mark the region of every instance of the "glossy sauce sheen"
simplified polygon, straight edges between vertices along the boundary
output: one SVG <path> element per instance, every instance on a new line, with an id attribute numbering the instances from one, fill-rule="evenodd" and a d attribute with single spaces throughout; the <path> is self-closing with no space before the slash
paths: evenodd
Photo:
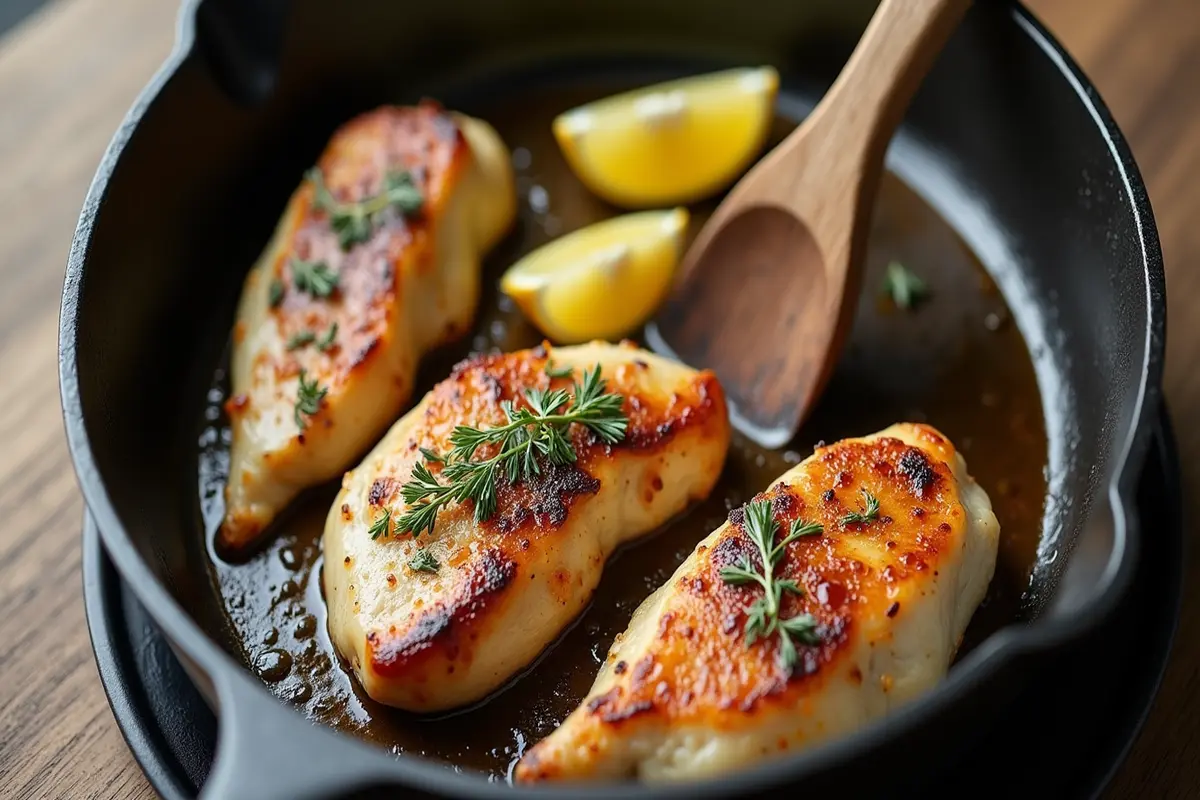
<path id="1" fill-rule="evenodd" d="M 216 372 L 199 444 L 199 503 L 209 547 L 213 579 L 223 596 L 229 637 L 248 665 L 281 697 L 320 721 L 372 741 L 394 752 L 424 755 L 504 781 L 523 750 L 550 732 L 584 698 L 615 635 L 626 627 L 633 609 L 733 510 L 811 452 L 815 443 L 868 434 L 898 421 L 929 422 L 946 434 L 966 458 L 970 471 L 989 494 L 1002 529 L 997 568 L 987 596 L 968 629 L 961 653 L 1019 614 L 1042 526 L 1047 450 L 1040 400 L 1029 353 L 994 284 L 954 232 L 913 192 L 891 175 L 884 178 L 873 222 L 863 294 L 849 345 L 817 409 L 787 449 L 767 452 L 735 433 L 723 476 L 710 498 L 652 536 L 612 556 L 590 608 L 530 669 L 481 705 L 435 718 L 422 718 L 375 704 L 359 691 L 338 661 L 327 635 L 320 586 L 319 538 L 337 483 L 311 491 L 296 503 L 266 547 L 241 564 L 224 562 L 211 547 L 223 513 L 222 490 L 228 465 L 229 427 L 221 409 L 227 387 L 226 366 Z M 530 92 L 502 108 L 464 109 L 491 122 L 512 150 L 520 197 L 518 226 L 486 262 L 481 310 L 471 335 L 425 360 L 419 372 L 416 399 L 449 373 L 453 365 L 470 354 L 535 346 L 542 338 L 495 288 L 501 274 L 518 256 L 551 239 L 618 212 L 590 195 L 567 169 L 550 135 L 550 122 L 558 112 L 625 87 L 609 85 L 588 90 Z M 883 276 L 891 259 L 905 264 L 932 288 L 932 297 L 913 312 L 897 311 L 882 294 Z M 691 207 L 693 235 L 715 203 Z M 773 142 L 785 135 L 795 122 L 779 119 Z"/>

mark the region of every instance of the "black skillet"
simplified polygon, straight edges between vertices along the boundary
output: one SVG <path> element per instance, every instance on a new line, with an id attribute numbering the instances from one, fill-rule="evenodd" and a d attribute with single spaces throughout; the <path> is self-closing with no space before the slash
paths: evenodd
<path id="1" fill-rule="evenodd" d="M 651 79 L 739 63 L 773 63 L 783 75 L 782 104 L 809 105 L 836 73 L 871 12 L 871 2 L 690 2 L 685 10 L 668 0 L 412 4 L 199 0 L 183 7 L 176 50 L 133 108 L 105 157 L 84 207 L 69 261 L 62 312 L 61 379 L 67 430 L 81 485 L 113 562 L 161 627 L 220 717 L 220 747 L 206 796 L 315 798 L 371 786 L 480 797 L 515 794 L 513 789 L 415 757 L 399 757 L 316 725 L 277 702 L 232 654 L 239 650 L 212 609 L 221 607 L 196 523 L 194 423 L 222 351 L 244 269 L 258 253 L 287 194 L 334 127 L 359 110 L 416 97 L 432 86 L 472 86 L 496 96 L 523 91 L 538 74 L 568 81 L 604 72 Z M 1134 495 L 1158 403 L 1165 328 L 1161 257 L 1147 198 L 1135 165 L 1112 120 L 1073 63 L 1021 6 L 983 3 L 969 13 L 911 107 L 889 165 L 956 229 L 999 285 L 1032 357 L 1048 437 L 1046 514 L 1021 611 L 960 659 L 937 691 L 846 739 L 706 784 L 649 790 L 630 786 L 522 790 L 528 796 L 746 796 L 781 787 L 886 793 L 893 771 L 956 757 L 1051 652 L 1063 650 L 1109 621 L 1132 577 L 1139 547 Z"/>
<path id="2" fill-rule="evenodd" d="M 1153 450 L 1138 485 L 1138 522 L 1155 535 L 1145 537 L 1133 583 L 1107 627 L 1091 632 L 1075 646 L 1054 654 L 971 748 L 942 771 L 915 771 L 907 785 L 898 784 L 892 797 L 926 797 L 942 785 L 969 785 L 981 774 L 988 774 L 989 797 L 1051 796 L 1065 800 L 1098 799 L 1137 737 L 1159 687 L 1178 622 L 1185 559 L 1177 453 L 1166 410 L 1160 413 Z M 154 788 L 167 800 L 195 799 L 211 770 L 217 739 L 217 719 L 182 669 L 157 625 L 125 584 L 102 547 L 94 522 L 86 515 L 83 528 L 84 600 L 99 673 L 122 733 Z M 1112 648 L 1109 628 L 1138 631 L 1138 647 Z M 995 770 L 997 753 L 1009 751 L 1017 742 L 1021 756 L 1006 761 L 1004 770 Z"/>

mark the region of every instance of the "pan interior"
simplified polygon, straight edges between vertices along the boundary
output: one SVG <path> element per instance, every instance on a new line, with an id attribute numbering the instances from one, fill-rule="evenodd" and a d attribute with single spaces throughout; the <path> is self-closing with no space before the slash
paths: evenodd
<path id="1" fill-rule="evenodd" d="M 964 653 L 996 629 L 1037 612 L 1030 585 L 1048 517 L 1047 476 L 1052 473 L 1041 390 L 1056 380 L 1050 350 L 1026 342 L 1043 331 L 1033 306 L 1009 308 L 997 284 L 1007 278 L 998 262 L 983 266 L 976 251 L 933 207 L 955 205 L 956 185 L 934 151 L 908 130 L 895 141 L 874 216 L 864 285 L 853 336 L 816 413 L 786 448 L 769 452 L 736 435 L 723 476 L 712 497 L 649 538 L 614 555 L 589 610 L 524 675 L 477 707 L 430 720 L 375 705 L 351 680 L 329 643 L 319 581 L 321 529 L 337 484 L 310 491 L 280 526 L 280 534 L 246 561 L 227 562 L 210 547 L 222 514 L 229 435 L 224 412 L 228 342 L 219 362 L 198 365 L 210 387 L 197 432 L 192 540 L 205 543 L 211 607 L 198 615 L 277 695 L 319 721 L 366 738 L 396 753 L 421 754 L 504 781 L 524 748 L 548 733 L 583 698 L 614 635 L 624 628 L 633 610 L 725 516 L 823 441 L 870 433 L 899 420 L 926 421 L 944 431 L 964 454 L 971 471 L 990 494 L 1003 530 L 996 577 L 966 636 Z M 557 112 L 612 92 L 662 79 L 730 66 L 727 60 L 596 58 L 514 65 L 424 86 L 421 93 L 397 92 L 389 101 L 409 102 L 424 94 L 493 123 L 512 150 L 520 195 L 518 227 L 486 261 L 482 306 L 471 335 L 423 362 L 416 397 L 446 375 L 451 365 L 473 353 L 531 347 L 542 338 L 495 289 L 500 274 L 514 259 L 551 238 L 620 212 L 590 195 L 569 172 L 550 134 L 550 121 Z M 786 135 L 819 97 L 821 83 L 785 73 L 771 143 Z M 885 269 L 896 260 L 923 278 L 933 291 L 927 301 L 908 313 L 895 309 L 881 290 Z M 715 200 L 693 208 L 692 235 L 715 205 Z"/>

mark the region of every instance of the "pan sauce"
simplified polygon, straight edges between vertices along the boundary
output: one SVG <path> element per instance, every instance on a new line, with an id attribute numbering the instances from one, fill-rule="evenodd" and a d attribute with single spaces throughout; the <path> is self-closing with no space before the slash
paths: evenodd
<path id="1" fill-rule="evenodd" d="M 213 580 L 224 601 L 227 631 L 244 661 L 281 697 L 317 720 L 372 741 L 396 753 L 425 755 L 504 781 L 525 747 L 549 733 L 584 696 L 608 647 L 636 607 L 728 513 L 812 451 L 815 442 L 871 433 L 897 420 L 926 421 L 944 431 L 964 454 L 971 472 L 989 493 L 1002 529 L 997 568 L 986 599 L 971 621 L 961 653 L 1018 615 L 1039 539 L 1045 494 L 1047 449 L 1040 399 L 1029 353 L 999 294 L 979 263 L 945 222 L 897 178 L 888 174 L 883 181 L 872 227 L 863 294 L 849 345 L 817 409 L 787 450 L 767 451 L 735 434 L 723 475 L 711 497 L 649 538 L 622 549 L 610 559 L 590 608 L 535 664 L 496 695 L 473 708 L 434 718 L 422 718 L 370 702 L 340 665 L 328 638 L 320 582 L 320 535 L 337 483 L 309 491 L 280 522 L 277 534 L 261 550 L 238 564 L 225 561 L 211 547 L 224 511 L 222 493 L 228 465 L 229 428 L 221 408 L 228 387 L 226 362 L 214 375 L 199 444 L 199 496 Z M 496 111 L 468 109 L 493 123 L 512 150 L 521 201 L 516 229 L 487 260 L 481 306 L 472 336 L 424 361 L 413 402 L 471 352 L 532 347 L 542 338 L 495 288 L 501 273 L 516 257 L 557 236 L 617 212 L 586 192 L 566 167 L 550 135 L 550 122 L 557 112 L 624 87 L 605 86 L 585 91 L 541 91 Z M 899 260 L 927 282 L 933 295 L 914 312 L 898 312 L 879 292 L 890 260 Z M 715 203 L 692 207 L 694 234 Z M 785 135 L 795 123 L 778 118 L 773 141 Z"/>

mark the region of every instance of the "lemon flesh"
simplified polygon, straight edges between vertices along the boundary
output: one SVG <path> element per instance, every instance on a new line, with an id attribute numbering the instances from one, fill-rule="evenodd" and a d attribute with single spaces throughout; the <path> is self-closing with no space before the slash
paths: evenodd
<path id="1" fill-rule="evenodd" d="M 500 289 L 511 297 L 533 324 L 555 343 L 574 344 L 599 339 L 617 339 L 644 324 L 666 296 L 682 252 L 689 216 L 685 208 L 631 213 L 590 225 L 539 247 L 509 268 L 501 280 Z"/>
<path id="2" fill-rule="evenodd" d="M 595 194 L 613 204 L 625 208 L 658 207 L 688 203 L 703 199 L 729 186 L 762 150 L 770 128 L 779 81 L 778 74 L 771 66 L 728 70 L 666 82 L 611 96 L 565 112 L 554 119 L 552 131 L 573 173 Z"/>

